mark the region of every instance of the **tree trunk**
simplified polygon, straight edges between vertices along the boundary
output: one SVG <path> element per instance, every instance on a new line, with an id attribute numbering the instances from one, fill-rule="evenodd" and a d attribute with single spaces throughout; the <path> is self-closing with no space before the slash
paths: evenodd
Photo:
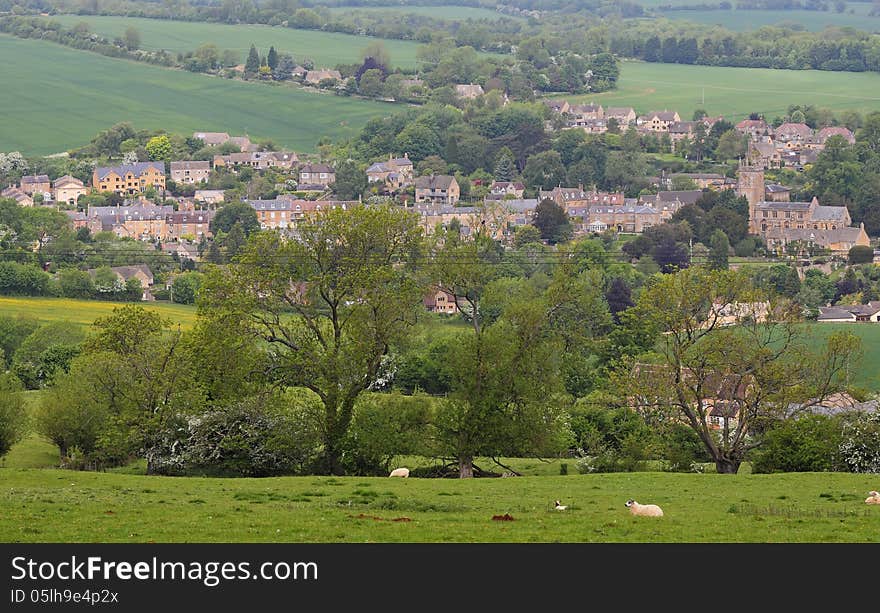
<path id="1" fill-rule="evenodd" d="M 469 478 L 473 478 L 473 457 L 471 456 L 459 457 L 459 477 L 462 479 Z"/>
<path id="2" fill-rule="evenodd" d="M 722 457 L 715 459 L 716 469 L 717 473 L 722 474 L 736 474 L 742 461 L 735 459 Z"/>

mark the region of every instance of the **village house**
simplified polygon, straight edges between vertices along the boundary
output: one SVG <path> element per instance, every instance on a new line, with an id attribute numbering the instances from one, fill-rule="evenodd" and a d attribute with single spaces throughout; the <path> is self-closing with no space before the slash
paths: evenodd
<path id="1" fill-rule="evenodd" d="M 35 206 L 32 197 L 20 190 L 18 187 L 11 186 L 4 189 L 0 193 L 0 197 L 15 200 L 18 206 L 29 207 Z"/>
<path id="2" fill-rule="evenodd" d="M 406 154 L 401 158 L 394 158 L 390 153 L 388 161 L 376 162 L 369 166 L 366 170 L 369 183 L 382 183 L 386 189 L 392 192 L 412 184 L 413 180 L 413 165 Z"/>
<path id="3" fill-rule="evenodd" d="M 488 200 L 502 200 L 506 198 L 515 199 L 520 199 L 524 196 L 525 186 L 520 182 L 511 182 L 495 181 L 490 185 L 489 192 L 485 199 Z"/>
<path id="4" fill-rule="evenodd" d="M 207 161 L 172 161 L 170 165 L 171 180 L 176 183 L 183 184 L 203 183 L 208 181 L 211 171 L 211 163 Z"/>
<path id="5" fill-rule="evenodd" d="M 304 81 L 309 84 L 316 85 L 320 84 L 322 81 L 329 80 L 337 82 L 342 81 L 342 76 L 339 70 L 332 69 L 320 69 L 316 70 L 308 70 L 304 78 Z"/>
<path id="6" fill-rule="evenodd" d="M 866 304 L 850 305 L 839 305 L 827 307 L 819 307 L 819 313 L 817 321 L 827 323 L 880 322 L 880 301 L 870 301 Z"/>
<path id="7" fill-rule="evenodd" d="M 574 125 L 579 125 L 588 121 L 605 119 L 605 112 L 602 106 L 592 103 L 570 106 L 567 113 L 572 119 Z"/>
<path id="8" fill-rule="evenodd" d="M 669 124 L 666 130 L 673 145 L 673 149 L 676 150 L 680 142 L 686 139 L 690 140 L 694 138 L 696 122 L 690 121 L 677 121 Z"/>
<path id="9" fill-rule="evenodd" d="M 656 132 L 668 132 L 671 124 L 682 121 L 679 115 L 676 111 L 654 111 L 642 117 L 638 118 L 637 124 L 640 129 Z"/>
<path id="10" fill-rule="evenodd" d="M 428 203 L 444 205 L 454 205 L 460 200 L 460 187 L 454 176 L 446 175 L 432 175 L 428 176 L 423 176 L 415 178 L 415 203 Z"/>
<path id="11" fill-rule="evenodd" d="M 203 141 L 205 146 L 209 147 L 213 147 L 221 145 L 227 142 L 230 137 L 228 133 L 208 132 L 194 132 L 192 137 Z"/>
<path id="12" fill-rule="evenodd" d="M 683 206 L 694 204 L 703 196 L 702 190 L 668 190 L 664 191 L 660 191 L 656 194 L 644 195 L 639 198 L 639 204 L 643 204 L 660 209 L 671 209 L 673 213 Z"/>
<path id="13" fill-rule="evenodd" d="M 752 159 L 754 164 L 758 164 L 765 169 L 775 169 L 782 168 L 784 164 L 781 150 L 777 148 L 771 140 L 761 140 L 763 141 L 751 142 L 749 144 L 748 158 Z"/>
<path id="14" fill-rule="evenodd" d="M 215 155 L 213 159 L 213 166 L 215 169 L 220 168 L 234 168 L 240 166 L 247 166 L 259 170 L 264 170 L 268 168 L 273 168 L 290 169 L 298 159 L 296 154 L 292 152 L 265 152 L 255 151 L 253 152 L 247 152 L 235 153 L 224 155 Z"/>
<path id="15" fill-rule="evenodd" d="M 539 200 L 550 199 L 563 208 L 588 206 L 593 205 L 621 205 L 625 204 L 625 198 L 623 193 L 615 193 L 601 192 L 593 190 L 586 190 L 580 184 L 577 188 L 560 186 L 548 191 L 539 190 Z"/>
<path id="16" fill-rule="evenodd" d="M 313 190 L 322 191 L 335 182 L 336 178 L 335 171 L 332 166 L 325 164 L 315 163 L 313 164 L 306 164 L 299 169 L 299 181 L 298 188 L 302 190 Z"/>
<path id="17" fill-rule="evenodd" d="M 194 195 L 194 200 L 200 202 L 207 204 L 221 204 L 225 201 L 224 190 L 195 190 Z"/>
<path id="18" fill-rule="evenodd" d="M 616 120 L 620 128 L 625 128 L 637 122 L 637 115 L 632 107 L 609 107 L 605 109 L 605 116 L 604 118 L 606 122 L 612 119 Z"/>
<path id="19" fill-rule="evenodd" d="M 44 196 L 52 197 L 51 186 L 51 182 L 48 175 L 43 174 L 41 175 L 26 175 L 21 177 L 19 187 L 22 192 L 30 196 L 38 193 Z"/>
<path id="20" fill-rule="evenodd" d="M 458 97 L 462 99 L 474 99 L 484 94 L 483 88 L 478 84 L 455 84 L 455 92 Z"/>
<path id="21" fill-rule="evenodd" d="M 65 175 L 53 181 L 54 198 L 57 203 L 63 203 L 71 205 L 75 205 L 80 196 L 87 194 L 89 190 L 82 181 L 75 177 L 69 175 Z"/>
<path id="22" fill-rule="evenodd" d="M 742 134 L 748 135 L 751 140 L 758 140 L 760 137 L 765 136 L 772 135 L 772 128 L 762 119 L 746 119 L 736 124 L 735 129 Z"/>
<path id="23" fill-rule="evenodd" d="M 457 311 L 455 296 L 444 290 L 437 288 L 433 288 L 430 292 L 423 297 L 423 304 L 427 311 L 432 313 L 449 314 L 455 314 Z"/>
<path id="24" fill-rule="evenodd" d="M 120 282 L 125 283 L 130 279 L 134 278 L 140 282 L 143 289 L 143 294 L 141 300 L 146 301 L 154 300 L 151 290 L 154 284 L 154 277 L 149 267 L 145 264 L 140 264 L 136 265 L 111 267 L 111 270 Z M 94 278 L 96 273 L 96 269 L 89 269 L 87 272 Z"/>
<path id="25" fill-rule="evenodd" d="M 240 152 L 250 152 L 257 151 L 259 146 L 255 144 L 246 136 L 231 136 L 227 133 L 209 132 L 194 132 L 193 137 L 197 139 L 202 140 L 207 147 L 214 147 L 225 144 L 228 142 L 238 147 Z"/>
<path id="26" fill-rule="evenodd" d="M 285 193 L 272 200 L 248 200 L 247 203 L 255 210 L 262 229 L 282 229 L 293 228 L 300 221 L 323 211 L 339 208 L 345 209 L 350 206 L 356 206 L 361 203 L 354 201 L 323 201 L 299 199 Z"/>
<path id="27" fill-rule="evenodd" d="M 785 143 L 802 143 L 813 137 L 813 130 L 804 123 L 796 123 L 786 122 L 777 127 L 774 131 L 774 136 L 775 140 Z"/>
<path id="28" fill-rule="evenodd" d="M 86 213 L 86 221 L 82 226 L 89 228 L 92 233 L 107 231 L 113 232 L 117 237 L 127 237 L 142 240 L 165 240 L 169 235 L 169 228 L 166 220 L 167 216 L 174 212 L 174 206 L 168 205 L 141 204 L 128 206 L 89 207 Z"/>
<path id="29" fill-rule="evenodd" d="M 197 241 L 203 237 L 210 239 L 213 235 L 210 229 L 210 223 L 216 213 L 214 210 L 198 210 L 193 210 L 177 211 L 166 215 L 167 232 L 166 237 L 175 240 L 179 240 L 184 237 L 191 237 Z"/>
<path id="30" fill-rule="evenodd" d="M 542 99 L 542 102 L 550 109 L 551 113 L 562 114 L 567 114 L 571 108 L 569 104 L 566 100 L 558 100 Z"/>
<path id="31" fill-rule="evenodd" d="M 601 233 L 607 230 L 611 230 L 620 233 L 641 233 L 648 228 L 658 225 L 665 221 L 663 211 L 650 206 L 632 203 L 615 206 L 607 206 L 599 205 L 570 207 L 566 210 L 576 234 L 593 233 Z M 671 218 L 671 212 L 666 218 Z"/>
<path id="32" fill-rule="evenodd" d="M 851 145 L 855 144 L 855 138 L 852 132 L 845 127 L 836 126 L 834 127 L 827 127 L 820 129 L 816 136 L 816 140 L 823 146 L 831 136 L 841 136 Z"/>
<path id="33" fill-rule="evenodd" d="M 181 241 L 176 242 L 163 242 L 161 246 L 162 253 L 177 254 L 178 259 L 182 260 L 187 259 L 195 262 L 202 261 L 198 251 L 198 246 L 194 244 L 191 244 Z"/>
<path id="34" fill-rule="evenodd" d="M 142 193 L 150 188 L 154 188 L 161 192 L 165 191 L 165 173 L 164 162 L 140 162 L 109 167 L 99 167 L 94 170 L 92 179 L 93 187 L 99 191 L 106 192 L 110 191 L 119 194 L 133 194 Z"/>

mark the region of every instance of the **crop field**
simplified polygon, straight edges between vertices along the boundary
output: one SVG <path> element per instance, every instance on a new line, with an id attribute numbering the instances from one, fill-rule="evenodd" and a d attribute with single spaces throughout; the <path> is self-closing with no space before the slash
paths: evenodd
<path id="1" fill-rule="evenodd" d="M 798 25 L 808 31 L 822 31 L 826 26 L 849 27 L 870 32 L 877 32 L 880 28 L 880 17 L 868 15 L 864 8 L 870 8 L 871 4 L 856 8 L 852 3 L 853 12 L 838 13 L 832 11 L 784 10 L 691 10 L 664 11 L 660 14 L 667 19 L 678 21 L 686 21 L 708 25 L 719 25 L 729 30 L 738 31 L 752 31 L 764 26 Z"/>
<path id="2" fill-rule="evenodd" d="M 21 297 L 0 296 L 0 316 L 18 317 L 20 316 L 33 318 L 43 323 L 64 320 L 89 327 L 97 318 L 112 314 L 113 309 L 130 303 L 121 303 L 63 298 Z M 155 302 L 151 303 L 135 303 L 159 314 L 186 329 L 194 326 L 196 315 L 196 307 L 165 302 Z"/>
<path id="3" fill-rule="evenodd" d="M 595 101 L 606 106 L 631 106 L 641 113 L 657 110 L 677 110 L 683 119 L 690 119 L 695 108 L 703 108 L 713 115 L 721 115 L 736 123 L 753 112 L 765 113 L 768 118 L 784 115 L 788 106 L 799 103 L 828 108 L 836 111 L 853 110 L 864 113 L 880 109 L 880 73 L 851 73 L 805 70 L 780 70 L 650 63 L 635 61 L 621 62 L 621 72 L 618 89 L 600 94 L 565 97 L 570 101 Z"/>
<path id="4" fill-rule="evenodd" d="M 27 155 L 45 155 L 84 145 L 96 134 L 117 122 L 128 121 L 137 129 L 160 129 L 187 134 L 198 130 L 248 134 L 253 138 L 269 138 L 296 151 L 315 151 L 318 140 L 323 137 L 338 139 L 356 134 L 370 118 L 400 112 L 401 106 L 300 90 L 294 87 L 232 81 L 108 57 L 55 44 L 0 35 L 0 78 L 16 87 L 0 88 L 0 151 L 18 150 Z"/>
<path id="5" fill-rule="evenodd" d="M 374 6 L 370 7 L 362 6 L 331 7 L 329 10 L 333 13 L 350 13 L 354 11 L 369 13 L 379 12 L 406 15 L 416 15 L 436 18 L 451 21 L 480 20 L 480 19 L 497 20 L 503 18 L 523 20 L 523 17 L 505 14 L 493 10 L 482 8 L 450 5 L 446 6 L 413 6 L 399 5 L 397 6 Z"/>
<path id="6" fill-rule="evenodd" d="M 581 542 L 880 542 L 880 507 L 863 504 L 867 491 L 876 487 L 875 475 L 820 473 L 757 475 L 676 474 L 655 472 L 554 476 L 526 476 L 508 479 L 392 479 L 385 477 L 178 478 L 39 469 L 0 468 L 0 542 Z M 658 503 L 666 512 L 663 518 L 631 517 L 623 502 L 632 497 L 643 503 Z M 561 499 L 570 509 L 561 512 L 553 510 L 554 499 Z M 493 521 L 507 513 L 513 521 Z"/>
<path id="7" fill-rule="evenodd" d="M 273 45 L 279 53 L 290 53 L 298 62 L 310 57 L 317 67 L 332 67 L 340 63 L 349 64 L 360 62 L 362 50 L 379 39 L 388 51 L 393 65 L 411 68 L 416 66 L 416 50 L 421 43 L 411 41 L 391 40 L 345 34 L 259 25 L 231 25 L 211 23 L 108 16 L 62 15 L 51 18 L 69 27 L 81 22 L 88 23 L 94 32 L 110 38 L 121 37 L 128 27 L 135 27 L 141 34 L 142 48 L 149 50 L 165 49 L 173 53 L 193 51 L 201 44 L 214 43 L 221 49 L 231 49 L 239 52 L 240 60 L 243 64 L 251 44 L 255 45 L 264 56 Z"/>

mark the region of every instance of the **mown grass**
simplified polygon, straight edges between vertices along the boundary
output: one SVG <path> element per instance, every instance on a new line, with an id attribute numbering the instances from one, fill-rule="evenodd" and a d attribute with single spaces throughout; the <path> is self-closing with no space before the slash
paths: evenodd
<path id="1" fill-rule="evenodd" d="M 69 28 L 80 22 L 88 23 L 94 32 L 109 38 L 122 37 L 127 27 L 135 27 L 141 34 L 142 48 L 148 50 L 164 49 L 173 53 L 194 51 L 200 44 L 213 43 L 219 48 L 237 51 L 243 64 L 252 43 L 264 56 L 273 45 L 279 53 L 290 53 L 298 62 L 310 57 L 319 66 L 332 67 L 340 63 L 349 64 L 361 61 L 361 50 L 379 39 L 371 37 L 319 31 L 294 29 L 276 26 L 239 24 L 235 25 L 113 16 L 62 15 L 51 17 Z M 416 67 L 416 50 L 421 43 L 411 41 L 380 39 L 388 51 L 393 65 L 408 68 Z"/>
<path id="2" fill-rule="evenodd" d="M 641 473 L 524 477 L 505 479 L 403 479 L 355 477 L 292 477 L 257 479 L 171 478 L 50 470 L 0 469 L 0 542 L 619 542 L 880 542 L 880 508 L 864 505 L 865 491 L 877 488 L 876 476 L 844 474 L 713 475 Z M 629 498 L 663 506 L 664 518 L 633 518 L 623 504 Z M 552 510 L 555 498 L 570 506 L 564 513 Z M 514 521 L 493 521 L 492 516 L 510 514 Z"/>
<path id="3" fill-rule="evenodd" d="M 605 106 L 632 106 L 639 113 L 665 109 L 678 111 L 683 120 L 690 120 L 695 109 L 702 108 L 714 116 L 719 114 L 732 121 L 740 121 L 751 113 L 764 113 L 769 119 L 785 114 L 790 104 L 810 104 L 816 107 L 826 107 L 836 111 L 853 110 L 865 113 L 875 110 L 880 102 L 880 74 L 805 70 L 780 70 L 651 63 L 636 61 L 622 61 L 618 89 L 600 94 L 580 96 L 559 96 L 572 101 L 595 101 Z"/>
<path id="4" fill-rule="evenodd" d="M 306 91 L 295 87 L 235 81 L 164 68 L 73 49 L 53 43 L 0 35 L 0 55 L 3 59 L 2 75 L 5 81 L 17 85 L 0 89 L 0 151 L 18 150 L 27 155 L 45 155 L 85 145 L 99 132 L 118 122 L 129 121 L 138 129 L 159 129 L 186 134 L 200 130 L 247 134 L 256 139 L 267 138 L 297 151 L 315 151 L 320 137 L 338 139 L 355 135 L 370 118 L 392 114 L 404 110 L 401 105 L 341 97 L 331 94 Z"/>

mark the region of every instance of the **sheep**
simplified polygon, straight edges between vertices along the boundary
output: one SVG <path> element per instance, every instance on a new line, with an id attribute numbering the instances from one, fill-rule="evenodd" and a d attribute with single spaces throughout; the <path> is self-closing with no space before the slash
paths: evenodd
<path id="1" fill-rule="evenodd" d="M 630 498 L 624 505 L 629 508 L 632 515 L 639 516 L 662 517 L 663 513 L 662 509 L 657 505 L 654 504 L 642 505 Z"/>
<path id="2" fill-rule="evenodd" d="M 560 511 L 565 511 L 568 507 L 567 505 L 563 505 L 562 506 L 561 501 L 557 500 L 556 499 L 554 509 Z"/>
<path id="3" fill-rule="evenodd" d="M 408 478 L 410 472 L 408 468 L 402 467 L 392 470 L 389 476 L 392 477 L 399 477 Z"/>
<path id="4" fill-rule="evenodd" d="M 864 502 L 868 504 L 873 504 L 880 505 L 880 492 L 876 491 L 869 491 L 869 497 Z"/>

